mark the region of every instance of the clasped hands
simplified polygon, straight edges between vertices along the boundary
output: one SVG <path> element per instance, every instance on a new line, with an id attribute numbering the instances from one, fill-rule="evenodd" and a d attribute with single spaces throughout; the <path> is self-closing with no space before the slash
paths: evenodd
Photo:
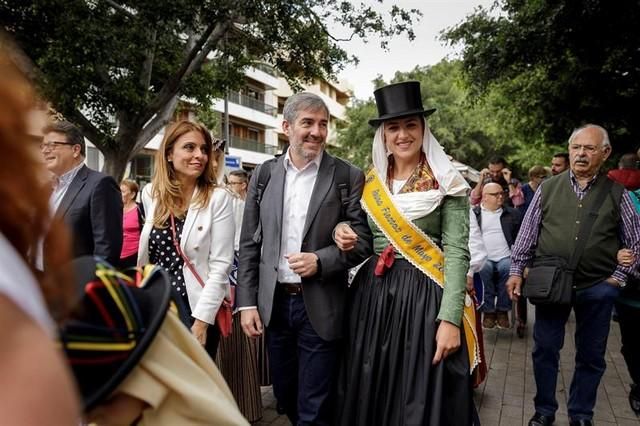
<path id="1" fill-rule="evenodd" d="M 460 329 L 455 325 L 446 321 L 442 321 L 437 325 L 436 340 L 436 350 L 431 364 L 436 364 L 450 355 L 459 349 L 461 342 Z M 357 245 L 358 237 L 348 223 L 344 222 L 337 225 L 334 231 L 334 240 L 338 248 L 342 251 L 348 251 L 353 249 Z"/>

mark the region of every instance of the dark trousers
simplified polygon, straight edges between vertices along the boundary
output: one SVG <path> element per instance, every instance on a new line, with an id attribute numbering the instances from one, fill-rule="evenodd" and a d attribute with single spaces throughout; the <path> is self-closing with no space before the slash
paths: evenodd
<path id="1" fill-rule="evenodd" d="M 484 285 L 484 303 L 480 309 L 484 312 L 490 313 L 497 312 L 508 312 L 511 308 L 511 301 L 508 296 L 506 289 L 506 282 L 509 276 L 509 270 L 511 262 L 510 257 L 506 257 L 497 261 L 487 260 L 479 273 Z"/>
<path id="2" fill-rule="evenodd" d="M 316 334 L 308 318 L 302 295 L 288 295 L 277 290 L 267 336 L 269 362 L 273 384 L 273 390 L 279 406 L 283 408 L 292 424 L 297 425 L 330 425 L 333 405 L 332 399 L 337 366 L 338 350 L 338 341 L 325 341 Z"/>
<path id="3" fill-rule="evenodd" d="M 605 354 L 613 304 L 619 293 L 619 289 L 603 281 L 589 288 L 577 291 L 573 305 L 537 305 L 535 323 L 533 328 L 534 347 L 532 355 L 535 381 L 537 389 L 534 402 L 536 412 L 548 416 L 555 415 L 558 405 L 555 395 L 560 351 L 564 344 L 565 325 L 572 308 L 575 312 L 576 322 L 575 344 L 576 348 L 574 375 L 571 384 L 568 402 L 568 413 L 571 420 L 592 419 L 597 395 L 597 389 L 606 367 L 604 356 Z"/>
<path id="4" fill-rule="evenodd" d="M 640 308 L 633 307 L 622 303 L 616 303 L 616 309 L 618 316 L 618 320 L 620 328 L 622 345 L 621 352 L 624 358 L 633 383 L 640 385 L 640 338 L 638 338 L 638 327 L 640 324 Z"/>

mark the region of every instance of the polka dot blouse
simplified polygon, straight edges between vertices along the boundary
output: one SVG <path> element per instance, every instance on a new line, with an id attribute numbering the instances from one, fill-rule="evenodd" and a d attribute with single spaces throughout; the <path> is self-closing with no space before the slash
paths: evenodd
<path id="1" fill-rule="evenodd" d="M 187 301 L 187 297 L 183 274 L 183 260 L 174 247 L 170 223 L 169 219 L 165 224 L 165 228 L 153 228 L 150 234 L 149 245 L 149 257 L 150 263 L 159 265 L 166 269 L 170 276 L 171 284 L 176 292 L 182 296 L 185 301 Z M 181 219 L 176 217 L 175 220 L 176 233 L 179 245 L 184 225 L 184 218 Z"/>

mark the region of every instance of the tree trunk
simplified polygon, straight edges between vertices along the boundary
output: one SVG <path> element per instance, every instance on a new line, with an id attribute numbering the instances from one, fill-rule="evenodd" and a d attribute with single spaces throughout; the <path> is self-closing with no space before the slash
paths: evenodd
<path id="1" fill-rule="evenodd" d="M 102 171 L 107 174 L 113 177 L 117 182 L 121 181 L 124 175 L 128 161 L 136 154 L 130 152 L 127 148 L 120 150 L 114 150 L 102 151 L 104 158 L 104 165 Z"/>

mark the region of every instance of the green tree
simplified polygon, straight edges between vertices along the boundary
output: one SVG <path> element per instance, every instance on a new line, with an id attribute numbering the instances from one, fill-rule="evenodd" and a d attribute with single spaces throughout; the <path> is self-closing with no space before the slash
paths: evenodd
<path id="1" fill-rule="evenodd" d="M 274 65 L 292 84 L 316 77 L 330 78 L 352 59 L 339 45 L 339 40 L 330 33 L 329 28 L 337 28 L 351 37 L 365 38 L 374 32 L 386 39 L 403 33 L 413 39 L 412 24 L 420 13 L 391 6 L 384 16 L 364 4 L 357 6 L 348 1 L 328 0 L 139 0 L 40 0 L 33 2 L 6 0 L 0 3 L 0 24 L 24 53 L 22 63 L 38 82 L 44 97 L 53 103 L 54 108 L 81 128 L 85 136 L 101 150 L 105 157 L 105 171 L 118 179 L 122 176 L 127 162 L 169 121 L 180 96 L 192 100 L 201 107 L 206 107 L 225 90 L 239 85 L 246 67 L 259 60 Z"/>
<path id="2" fill-rule="evenodd" d="M 470 103 L 466 81 L 463 77 L 461 61 L 444 61 L 432 66 L 417 67 L 407 72 L 397 72 L 389 83 L 411 80 L 420 81 L 423 99 L 423 105 L 427 108 L 436 107 L 437 111 L 427 119 L 431 130 L 448 154 L 458 160 L 479 169 L 485 167 L 489 158 L 494 155 L 510 156 L 512 149 L 509 143 L 498 144 L 495 139 L 503 136 L 492 128 L 490 116 L 491 106 L 481 102 Z M 347 124 L 339 130 L 338 137 L 340 148 L 338 154 L 362 167 L 367 167 L 370 163 L 371 146 L 374 130 L 368 123 L 369 119 L 378 116 L 374 101 L 371 97 L 368 101 L 359 101 L 347 110 Z M 387 82 L 379 78 L 373 82 L 376 87 L 384 86 Z"/>
<path id="3" fill-rule="evenodd" d="M 371 163 L 371 145 L 375 130 L 368 124 L 368 120 L 377 116 L 376 104 L 370 99 L 365 101 L 356 100 L 353 105 L 347 108 L 346 113 L 345 121 L 339 125 L 337 138 L 338 142 L 338 147 L 328 148 L 332 153 L 351 162 L 362 169 L 366 169 Z"/>
<path id="4" fill-rule="evenodd" d="M 463 66 L 474 96 L 489 96 L 494 105 L 503 107 L 496 115 L 505 126 L 509 126 L 518 148 L 516 157 L 524 161 L 537 153 L 565 149 L 568 136 L 572 129 L 586 122 L 601 124 L 609 130 L 614 148 L 619 151 L 630 149 L 640 138 L 640 126 L 635 109 L 640 93 L 640 33 L 636 28 L 640 18 L 640 2 L 634 1 L 608 2 L 604 0 L 576 1 L 542 1 L 498 0 L 496 9 L 490 11 L 480 8 L 462 23 L 444 33 L 442 38 L 462 47 Z"/>

